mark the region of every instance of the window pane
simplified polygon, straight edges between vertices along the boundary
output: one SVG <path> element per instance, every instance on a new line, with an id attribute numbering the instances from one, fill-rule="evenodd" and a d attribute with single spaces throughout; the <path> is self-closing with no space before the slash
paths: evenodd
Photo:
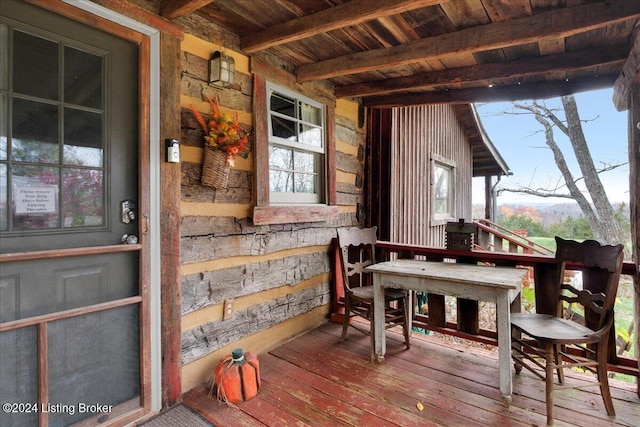
<path id="1" fill-rule="evenodd" d="M 65 102 L 95 108 L 102 108 L 102 58 L 70 47 L 65 47 L 64 60 L 64 90 Z"/>
<path id="2" fill-rule="evenodd" d="M 103 163 L 102 123 L 102 116 L 101 114 L 67 108 L 65 109 L 64 132 L 64 163 L 66 164 L 97 167 L 101 167 Z"/>
<path id="3" fill-rule="evenodd" d="M 321 110 L 318 108 L 302 102 L 300 104 L 300 114 L 299 118 L 304 121 L 313 124 L 320 126 L 322 122 Z"/>
<path id="4" fill-rule="evenodd" d="M 50 41 L 19 31 L 14 31 L 13 68 L 13 90 L 18 93 L 54 100 L 58 100 L 59 62 L 58 43 Z"/>
<path id="5" fill-rule="evenodd" d="M 315 170 L 315 155 L 311 153 L 308 153 L 296 151 L 294 157 L 295 171 L 309 172 L 313 173 Z"/>
<path id="6" fill-rule="evenodd" d="M 270 98 L 270 110 L 290 117 L 296 118 L 295 111 L 295 100 L 278 93 L 273 93 Z"/>
<path id="7" fill-rule="evenodd" d="M 13 106 L 13 136 L 11 146 L 12 159 L 16 161 L 39 163 L 58 163 L 59 158 L 58 135 L 58 106 L 20 99 L 14 99 Z"/>
<path id="8" fill-rule="evenodd" d="M 292 141 L 297 141 L 296 126 L 295 122 L 290 120 L 284 119 L 280 117 L 271 115 L 272 127 L 272 134 L 277 137 Z"/>
<path id="9" fill-rule="evenodd" d="M 0 160 L 7 160 L 8 150 L 7 152 L 8 144 L 8 97 L 3 94 L 0 97 Z"/>
<path id="10" fill-rule="evenodd" d="M 312 194 L 316 192 L 315 183 L 315 174 L 310 174 L 296 173 L 295 178 L 295 191 L 298 193 L 310 193 Z"/>
<path id="11" fill-rule="evenodd" d="M 435 184 L 434 188 L 435 210 L 435 214 L 445 214 L 449 213 L 449 198 L 450 176 L 450 170 L 441 166 L 436 165 L 434 169 L 434 178 Z"/>
<path id="12" fill-rule="evenodd" d="M 300 124 L 300 136 L 299 138 L 301 143 L 320 148 L 322 145 L 322 129 L 318 127 L 314 127 L 304 124 Z"/>
<path id="13" fill-rule="evenodd" d="M 8 89 L 8 68 L 9 64 L 8 33 L 8 26 L 0 24 L 0 89 L 4 90 Z"/>
<path id="14" fill-rule="evenodd" d="M 62 188 L 63 206 L 63 227 L 99 226 L 104 224 L 104 208 L 103 175 L 102 171 L 87 169 L 77 169 L 73 168 L 63 170 L 63 184 Z"/>
<path id="15" fill-rule="evenodd" d="M 280 147 L 270 146 L 269 149 L 269 167 L 272 169 L 278 169 L 293 170 L 293 150 Z"/>
<path id="16" fill-rule="evenodd" d="M 270 170 L 270 192 L 286 192 L 293 193 L 293 173 L 285 171 Z"/>
<path id="17" fill-rule="evenodd" d="M 7 164 L 0 164 L 0 231 L 6 231 L 8 228 L 8 187 Z"/>
<path id="18" fill-rule="evenodd" d="M 14 165 L 11 176 L 12 182 L 12 188 L 13 230 L 35 230 L 59 227 L 58 196 L 59 181 L 58 174 L 58 168 L 39 166 L 24 166 Z"/>

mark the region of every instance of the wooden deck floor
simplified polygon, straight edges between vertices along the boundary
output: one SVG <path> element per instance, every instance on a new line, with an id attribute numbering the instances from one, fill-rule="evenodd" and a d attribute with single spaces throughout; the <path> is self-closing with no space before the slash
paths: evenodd
<path id="1" fill-rule="evenodd" d="M 436 337 L 414 335 L 411 350 L 407 351 L 394 332 L 388 332 L 388 352 L 384 364 L 369 363 L 369 338 L 351 329 L 346 343 L 339 343 L 340 324 L 328 323 L 259 357 L 261 370 L 262 388 L 254 399 L 232 407 L 220 403 L 208 396 L 208 390 L 204 385 L 184 394 L 184 403 L 219 427 L 254 426 L 459 426 L 525 426 L 546 425 L 543 382 L 528 373 L 514 376 L 513 404 L 507 409 L 501 403 L 499 387 L 497 354 L 487 349 L 446 342 Z M 635 390 L 635 385 L 614 381 L 611 385 L 617 417 L 608 417 L 597 387 L 575 390 L 566 390 L 556 393 L 555 426 L 640 426 L 640 402 Z M 421 412 L 417 406 L 419 402 L 425 407 Z M 580 381 L 573 374 L 569 381 Z"/>

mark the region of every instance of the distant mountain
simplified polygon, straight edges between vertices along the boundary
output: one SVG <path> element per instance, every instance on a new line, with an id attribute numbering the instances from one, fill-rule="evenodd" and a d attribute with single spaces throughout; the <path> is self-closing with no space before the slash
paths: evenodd
<path id="1" fill-rule="evenodd" d="M 542 224 L 546 226 L 559 223 L 570 217 L 575 218 L 581 218 L 583 215 L 577 203 L 568 202 L 566 203 L 530 203 L 526 204 L 518 203 L 507 203 L 498 205 L 498 209 L 506 207 L 515 214 L 521 214 L 535 217 L 541 219 Z M 473 204 L 473 214 L 474 218 L 482 218 L 484 215 L 484 205 L 478 204 Z M 625 204 L 625 213 L 629 216 L 629 205 Z M 613 203 L 614 209 L 619 209 L 621 203 Z"/>

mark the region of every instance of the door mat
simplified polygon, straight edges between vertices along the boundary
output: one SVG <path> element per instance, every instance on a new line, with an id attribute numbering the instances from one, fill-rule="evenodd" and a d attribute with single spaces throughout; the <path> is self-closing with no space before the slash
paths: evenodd
<path id="1" fill-rule="evenodd" d="M 141 427 L 211 427 L 216 425 L 214 425 L 184 404 L 180 404 L 141 425 Z"/>

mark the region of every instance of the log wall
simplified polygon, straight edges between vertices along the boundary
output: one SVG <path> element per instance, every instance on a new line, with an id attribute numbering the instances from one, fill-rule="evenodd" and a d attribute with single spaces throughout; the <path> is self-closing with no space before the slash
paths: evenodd
<path id="1" fill-rule="evenodd" d="M 335 134 L 338 217 L 329 221 L 302 222 L 268 225 L 253 225 L 252 216 L 256 195 L 254 185 L 255 161 L 252 150 L 237 158 L 226 190 L 217 190 L 199 185 L 203 154 L 203 134 L 189 108 L 192 104 L 207 118 L 210 109 L 203 96 L 218 94 L 223 111 L 238 115 L 253 144 L 252 74 L 269 68 L 267 58 L 248 58 L 226 46 L 226 53 L 236 60 L 235 86 L 225 89 L 212 88 L 206 82 L 208 57 L 220 47 L 206 34 L 188 30 L 181 47 L 181 120 L 182 124 L 181 173 L 180 270 L 181 306 L 182 390 L 186 391 L 208 380 L 213 367 L 237 346 L 256 353 L 261 353 L 326 321 L 330 310 L 332 284 L 330 246 L 337 227 L 362 225 L 356 217 L 356 203 L 363 203 L 364 129 L 358 126 L 358 103 L 342 100 L 336 101 L 326 87 L 296 86 L 291 79 L 276 69 L 264 78 L 332 105 L 334 112 Z M 233 315 L 223 318 L 225 300 L 233 304 Z"/>
<path id="2" fill-rule="evenodd" d="M 433 154 L 455 163 L 454 172 L 454 189 L 455 217 L 450 219 L 465 218 L 470 221 L 472 212 L 471 199 L 473 154 L 462 125 L 456 117 L 453 105 L 424 105 L 426 106 L 394 108 L 392 113 L 391 148 L 391 241 L 412 244 L 445 247 L 444 232 L 446 224 L 442 221 L 432 222 L 432 191 L 430 160 Z"/>

